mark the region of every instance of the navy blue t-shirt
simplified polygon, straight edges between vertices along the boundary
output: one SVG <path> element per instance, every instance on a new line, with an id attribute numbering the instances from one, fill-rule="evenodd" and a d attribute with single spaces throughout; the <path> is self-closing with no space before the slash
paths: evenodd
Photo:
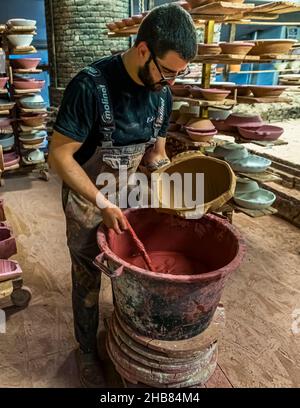
<path id="1" fill-rule="evenodd" d="M 116 129 L 112 136 L 114 145 L 122 146 L 149 141 L 154 135 L 154 122 L 158 114 L 159 98 L 163 97 L 165 101 L 164 121 L 158 135 L 165 136 L 169 121 L 169 117 L 172 109 L 172 98 L 170 90 L 157 92 L 153 92 L 138 84 L 129 76 L 124 66 L 121 55 L 104 57 L 92 65 L 100 69 L 106 80 L 111 99 Z M 84 143 L 73 157 L 82 165 L 90 158 L 101 141 L 101 135 L 99 129 L 96 89 L 95 84 L 90 76 L 78 73 L 71 81 L 66 88 L 54 128 L 58 132 L 75 140 Z"/>

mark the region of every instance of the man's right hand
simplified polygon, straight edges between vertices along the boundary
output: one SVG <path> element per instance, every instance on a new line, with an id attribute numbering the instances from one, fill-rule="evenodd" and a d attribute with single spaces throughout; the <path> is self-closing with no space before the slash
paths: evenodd
<path id="1" fill-rule="evenodd" d="M 122 211 L 121 211 L 119 207 L 112 205 L 101 210 L 103 221 L 107 228 L 112 228 L 117 234 L 121 234 L 122 231 L 127 229 L 127 225 L 126 218 Z"/>

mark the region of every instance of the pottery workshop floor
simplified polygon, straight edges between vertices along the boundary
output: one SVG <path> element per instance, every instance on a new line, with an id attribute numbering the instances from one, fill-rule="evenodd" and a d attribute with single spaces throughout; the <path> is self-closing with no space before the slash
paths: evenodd
<path id="1" fill-rule="evenodd" d="M 64 236 L 65 226 L 60 201 L 60 182 L 53 174 L 48 183 L 34 178 L 20 176 L 5 180 L 6 185 L 1 191 L 5 200 L 6 215 L 17 237 L 18 255 L 14 258 L 19 261 L 24 272 L 24 284 L 32 289 L 32 300 L 28 308 L 18 311 L 13 307 L 7 308 L 7 333 L 0 335 L 0 387 L 79 387 L 75 360 L 70 286 L 70 264 Z M 226 328 L 219 344 L 218 368 L 206 387 L 300 387 L 300 334 L 292 333 L 293 311 L 300 308 L 300 281 L 299 277 L 300 253 L 299 229 L 276 217 L 270 216 L 254 219 L 242 214 L 234 214 L 234 223 L 242 232 L 247 244 L 247 254 L 241 267 L 229 279 L 222 298 L 226 312 Z M 105 316 L 109 315 L 112 309 L 110 285 L 108 279 L 102 279 L 101 304 Z M 106 355 L 105 367 L 107 378 L 107 386 L 123 386 Z M 4 306 L 2 299 L 0 307 Z"/>

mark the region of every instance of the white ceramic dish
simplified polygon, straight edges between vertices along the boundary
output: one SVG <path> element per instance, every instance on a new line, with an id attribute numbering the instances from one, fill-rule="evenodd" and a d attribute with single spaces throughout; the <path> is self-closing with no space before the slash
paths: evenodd
<path id="1" fill-rule="evenodd" d="M 20 18 L 15 18 L 17 19 L 11 19 L 7 21 L 7 24 L 13 26 L 24 26 L 32 27 L 36 26 L 36 20 L 32 20 Z"/>
<path id="2" fill-rule="evenodd" d="M 252 193 L 235 194 L 233 198 L 237 205 L 238 205 L 245 208 L 252 209 L 262 209 L 270 207 L 274 202 L 276 200 L 276 196 L 273 192 L 260 188 Z"/>
<path id="3" fill-rule="evenodd" d="M 10 43 L 15 47 L 23 47 L 30 46 L 33 38 L 33 35 L 23 34 L 9 34 L 11 35 L 7 35 L 7 37 Z"/>
<path id="4" fill-rule="evenodd" d="M 239 160 L 227 160 L 227 161 L 230 165 L 234 171 L 236 171 L 248 173 L 256 173 L 265 171 L 271 164 L 271 160 L 255 155 L 249 154 L 247 157 Z"/>

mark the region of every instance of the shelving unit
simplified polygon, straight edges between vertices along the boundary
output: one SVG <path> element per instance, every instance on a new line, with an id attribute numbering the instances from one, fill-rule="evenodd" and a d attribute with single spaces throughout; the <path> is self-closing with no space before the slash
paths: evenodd
<path id="1" fill-rule="evenodd" d="M 26 109 L 22 107 L 19 101 L 20 97 L 38 95 L 42 89 L 16 89 L 14 86 L 14 74 L 25 75 L 39 74 L 44 71 L 38 68 L 36 69 L 16 69 L 12 67 L 10 56 L 18 55 L 20 58 L 30 56 L 36 54 L 37 50 L 33 46 L 19 47 L 13 48 L 10 44 L 7 35 L 12 34 L 26 34 L 35 35 L 36 31 L 34 27 L 10 26 L 5 26 L 1 33 L 2 45 L 6 55 L 6 63 L 7 75 L 9 78 L 7 89 L 5 90 L 14 105 L 11 111 L 11 117 L 13 118 L 13 132 L 15 136 L 15 144 L 14 148 L 20 159 L 19 164 L 11 167 L 4 168 L 3 173 L 12 173 L 18 171 L 24 173 L 35 173 L 40 178 L 47 181 L 49 179 L 48 168 L 45 158 L 42 160 L 28 162 L 27 156 L 31 151 L 35 151 L 40 148 L 45 146 L 45 143 L 33 144 L 24 144 L 20 139 L 22 130 L 20 116 L 23 113 L 47 113 L 47 109 Z M 26 129 L 27 134 L 33 132 L 40 130 L 47 130 L 46 122 L 42 128 L 38 128 L 30 127 Z M 10 112 L 6 111 L 3 115 L 8 115 Z"/>

